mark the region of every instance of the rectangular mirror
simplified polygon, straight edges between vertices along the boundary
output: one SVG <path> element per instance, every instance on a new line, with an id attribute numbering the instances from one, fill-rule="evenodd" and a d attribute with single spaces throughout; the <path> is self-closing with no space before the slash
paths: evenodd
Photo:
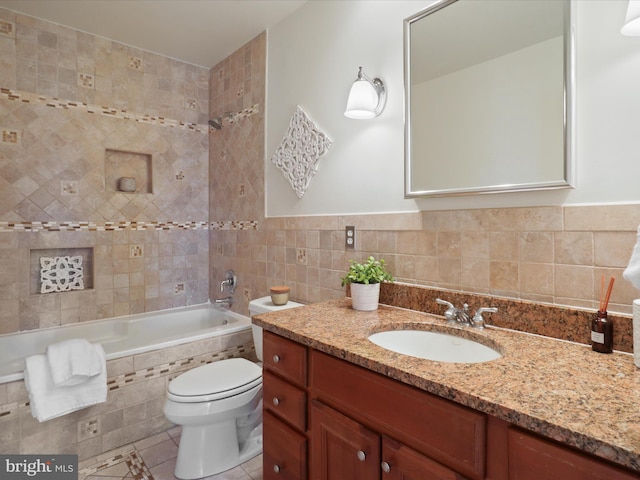
<path id="1" fill-rule="evenodd" d="M 573 187 L 574 182 L 574 46 L 573 5 L 571 0 L 442 0 L 404 20 L 405 102 L 405 197 L 499 192 Z"/>

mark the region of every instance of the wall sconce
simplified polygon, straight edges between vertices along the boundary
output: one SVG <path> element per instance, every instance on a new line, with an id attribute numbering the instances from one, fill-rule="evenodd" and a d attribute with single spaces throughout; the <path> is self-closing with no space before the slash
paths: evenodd
<path id="1" fill-rule="evenodd" d="M 629 0 L 625 21 L 623 26 L 621 29 L 621 34 L 629 36 L 640 36 L 640 0 Z"/>
<path id="2" fill-rule="evenodd" d="M 348 98 L 347 105 L 344 115 L 349 118 L 360 119 L 369 119 L 378 116 L 384 108 L 386 97 L 385 87 L 381 79 L 375 78 L 372 80 L 365 75 L 360 66 L 357 78 L 352 85 Z"/>

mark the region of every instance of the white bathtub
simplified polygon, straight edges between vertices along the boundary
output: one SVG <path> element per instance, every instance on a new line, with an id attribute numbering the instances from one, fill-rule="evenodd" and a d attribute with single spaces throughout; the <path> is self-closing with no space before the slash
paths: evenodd
<path id="1" fill-rule="evenodd" d="M 216 307 L 210 303 L 198 305 L 79 323 L 71 325 L 0 335 L 0 384 L 23 379 L 23 372 L 26 358 L 31 355 L 45 353 L 47 346 L 60 341 L 75 338 L 83 338 L 92 343 L 101 343 L 108 360 L 169 347 L 220 335 L 224 335 L 251 328 L 251 321 L 248 317 Z"/>

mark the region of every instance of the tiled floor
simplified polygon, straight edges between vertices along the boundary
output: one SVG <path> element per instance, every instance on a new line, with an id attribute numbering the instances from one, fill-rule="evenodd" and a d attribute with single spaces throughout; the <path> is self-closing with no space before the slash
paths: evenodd
<path id="1" fill-rule="evenodd" d="M 180 435 L 180 427 L 176 427 L 167 432 L 161 433 L 91 459 L 81 462 L 79 466 L 79 480 L 175 480 L 174 471 Z M 262 454 L 235 468 L 214 476 L 206 477 L 207 480 L 262 480 Z"/>

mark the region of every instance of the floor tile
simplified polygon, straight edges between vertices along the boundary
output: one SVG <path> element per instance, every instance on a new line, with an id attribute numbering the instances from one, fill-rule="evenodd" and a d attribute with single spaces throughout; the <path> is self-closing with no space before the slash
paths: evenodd
<path id="1" fill-rule="evenodd" d="M 94 464 L 83 461 L 79 479 L 94 480 L 177 480 L 174 475 L 180 430 L 172 429 L 171 431 L 165 432 L 112 451 L 94 458 Z M 205 478 L 207 480 L 262 480 L 262 454 L 239 466 L 225 472 Z"/>
<path id="2" fill-rule="evenodd" d="M 154 445 L 159 444 L 168 440 L 171 438 L 167 432 L 163 432 L 152 436 L 138 441 L 134 443 L 134 447 L 138 450 L 141 451 Z"/>
<path id="3" fill-rule="evenodd" d="M 239 466 L 232 469 L 213 476 L 206 477 L 207 480 L 252 480 L 251 478 L 242 467 L 243 466 Z"/>
<path id="4" fill-rule="evenodd" d="M 154 480 L 174 480 L 177 478 L 174 476 L 175 466 L 175 458 L 154 466 L 149 469 Z"/>
<path id="5" fill-rule="evenodd" d="M 177 457 L 178 448 L 172 439 L 168 439 L 168 440 L 139 451 L 145 464 L 149 467 L 157 465 L 166 461 Z"/>

